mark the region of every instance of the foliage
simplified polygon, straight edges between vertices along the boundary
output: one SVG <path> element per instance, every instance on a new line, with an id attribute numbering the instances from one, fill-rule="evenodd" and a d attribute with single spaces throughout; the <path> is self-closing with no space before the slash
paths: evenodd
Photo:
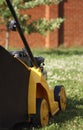
<path id="1" fill-rule="evenodd" d="M 61 18 L 47 20 L 44 18 L 43 18 L 36 20 L 33 21 L 31 20 L 31 16 L 28 14 L 21 14 L 20 11 L 21 9 L 25 9 L 32 8 L 39 5 L 44 5 L 49 4 L 47 5 L 53 4 L 57 4 L 63 0 L 12 0 L 13 5 L 16 12 L 18 16 L 18 18 L 22 26 L 24 32 L 30 33 L 34 32 L 38 32 L 42 34 L 44 34 L 48 31 L 52 31 L 55 30 L 55 29 L 60 27 L 60 24 L 65 20 Z M 9 22 L 13 19 L 11 15 L 11 13 L 8 8 L 5 0 L 0 0 L 0 9 L 1 23 L 5 23 L 7 26 Z M 32 21 L 32 22 L 30 22 L 28 21 Z"/>
<path id="2" fill-rule="evenodd" d="M 38 21 L 33 21 L 32 23 L 28 24 L 27 28 L 24 27 L 25 32 L 30 33 L 34 32 L 38 32 L 42 34 L 46 34 L 44 33 L 48 31 L 53 31 L 55 27 L 56 28 L 59 28 L 61 23 L 65 20 L 64 19 L 58 18 L 55 20 L 56 19 L 52 19 L 49 21 L 45 19 L 41 19 L 43 18 L 39 19 Z"/>
<path id="3" fill-rule="evenodd" d="M 25 1 L 24 6 L 20 5 L 19 7 L 22 9 L 26 9 L 36 7 L 34 6 L 45 5 L 57 4 L 61 2 L 63 0 L 34 0 L 27 2 L 27 0 L 23 0 Z"/>

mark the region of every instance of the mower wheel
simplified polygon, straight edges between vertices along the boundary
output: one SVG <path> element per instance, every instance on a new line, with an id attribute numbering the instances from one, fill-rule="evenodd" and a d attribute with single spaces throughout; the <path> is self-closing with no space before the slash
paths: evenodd
<path id="1" fill-rule="evenodd" d="M 47 101 L 44 99 L 39 99 L 41 98 L 37 99 L 36 106 L 36 116 L 35 114 L 32 120 L 32 124 L 37 127 L 40 126 L 41 127 L 42 125 L 42 127 L 47 125 L 49 121 L 49 107 Z"/>
<path id="2" fill-rule="evenodd" d="M 64 86 L 60 85 L 56 85 L 58 86 L 55 86 L 54 91 L 54 97 L 55 101 L 58 101 L 60 110 L 63 111 L 65 111 L 66 107 L 66 95 L 65 91 Z"/>

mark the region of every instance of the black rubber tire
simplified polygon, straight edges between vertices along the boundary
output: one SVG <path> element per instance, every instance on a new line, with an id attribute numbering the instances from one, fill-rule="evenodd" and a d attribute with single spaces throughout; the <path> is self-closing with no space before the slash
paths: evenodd
<path id="1" fill-rule="evenodd" d="M 66 95 L 65 90 L 63 85 L 57 85 L 56 87 L 55 85 L 54 92 L 54 99 L 56 102 L 57 100 L 59 104 L 59 108 L 61 111 L 65 111 L 66 107 Z M 63 95 L 62 95 L 61 91 L 63 91 Z"/>
<path id="2" fill-rule="evenodd" d="M 31 122 L 34 127 L 42 127 L 47 125 L 49 121 L 49 110 L 48 110 L 46 119 L 47 118 L 46 120 L 48 120 L 43 124 L 41 120 L 41 111 L 40 113 L 41 109 L 41 106 L 43 101 L 45 101 L 47 106 L 46 110 L 47 109 L 49 109 L 47 101 L 44 99 L 40 99 L 40 98 L 36 100 L 36 114 L 32 116 Z M 45 125 L 45 123 L 46 123 L 46 124 Z"/>

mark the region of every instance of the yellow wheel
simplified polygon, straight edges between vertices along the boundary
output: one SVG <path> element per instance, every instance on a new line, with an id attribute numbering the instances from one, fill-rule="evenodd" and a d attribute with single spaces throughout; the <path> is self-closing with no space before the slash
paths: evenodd
<path id="1" fill-rule="evenodd" d="M 40 110 L 40 118 L 41 126 L 46 126 L 48 124 L 49 120 L 49 109 L 47 101 L 44 99 L 43 99 L 41 103 Z"/>
<path id="2" fill-rule="evenodd" d="M 49 107 L 47 101 L 44 99 L 37 99 L 36 106 L 36 115 L 33 116 L 32 120 L 32 124 L 37 127 L 40 126 L 44 127 L 45 126 L 48 124 L 49 120 Z"/>
<path id="3" fill-rule="evenodd" d="M 66 107 L 66 95 L 64 87 L 61 85 L 57 86 L 55 86 L 54 91 L 54 97 L 55 101 L 58 101 L 60 110 L 65 111 Z"/>

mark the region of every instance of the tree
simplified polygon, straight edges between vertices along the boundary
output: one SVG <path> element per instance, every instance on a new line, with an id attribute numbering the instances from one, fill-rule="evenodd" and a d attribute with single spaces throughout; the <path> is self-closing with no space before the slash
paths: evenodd
<path id="1" fill-rule="evenodd" d="M 53 19 L 49 19 L 51 20 L 43 18 L 39 19 L 36 22 L 35 20 L 31 22 L 27 22 L 31 19 L 31 16 L 28 16 L 30 15 L 25 13 L 25 15 L 21 13 L 20 9 L 21 10 L 26 10 L 30 8 L 34 8 L 35 6 L 42 5 L 46 5 L 50 6 L 52 4 L 58 4 L 63 0 L 12 0 L 13 5 L 16 12 L 18 16 L 18 18 L 22 26 L 23 31 L 27 33 L 38 32 L 42 34 L 45 34 L 46 32 L 55 30 L 55 28 L 59 28 L 61 23 L 65 20 L 61 18 Z M 8 28 L 9 22 L 13 19 L 11 13 L 8 8 L 5 0 L 0 0 L 0 12 L 1 20 L 1 24 L 4 23 L 5 23 L 5 24 L 7 28 L 7 34 L 6 38 L 8 35 L 8 30 L 9 32 Z"/>

